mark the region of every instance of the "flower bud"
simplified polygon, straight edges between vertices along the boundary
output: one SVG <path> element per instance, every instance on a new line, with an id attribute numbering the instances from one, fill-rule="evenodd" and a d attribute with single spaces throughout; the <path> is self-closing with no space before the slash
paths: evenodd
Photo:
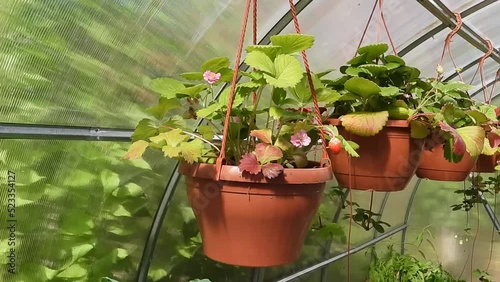
<path id="1" fill-rule="evenodd" d="M 439 64 L 436 68 L 436 72 L 440 75 L 444 73 L 444 70 L 442 66 L 440 65 Z"/>

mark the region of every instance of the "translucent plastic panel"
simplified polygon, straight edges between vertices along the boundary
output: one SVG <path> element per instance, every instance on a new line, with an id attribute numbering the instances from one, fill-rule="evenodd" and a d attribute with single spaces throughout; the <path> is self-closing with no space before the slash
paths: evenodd
<path id="1" fill-rule="evenodd" d="M 500 276 L 500 243 L 497 235 L 492 237 L 493 226 L 482 205 L 478 203 L 468 214 L 463 211 L 451 211 L 450 205 L 462 203 L 463 195 L 453 192 L 462 189 L 470 183 L 456 182 L 439 182 L 426 180 L 421 182 L 412 210 L 410 221 L 410 228 L 406 238 L 406 242 L 411 242 L 427 227 L 434 237 L 433 241 L 434 247 L 424 242 L 420 249 L 429 258 L 438 259 L 446 269 L 455 275 L 467 281 L 477 281 L 477 277 L 471 280 L 471 270 L 479 269 L 485 271 L 489 267 L 488 271 L 495 282 Z M 408 250 L 415 255 L 419 255 L 415 249 L 409 247 Z M 497 202 L 495 210 L 499 211 L 500 206 Z M 490 252 L 492 256 L 490 261 Z"/>
<path id="2" fill-rule="evenodd" d="M 351 255 L 349 259 L 350 276 L 348 281 L 348 270 L 347 263 L 348 259 L 347 257 L 333 263 L 325 269 L 326 273 L 325 278 L 327 279 L 321 281 L 329 281 L 342 282 L 346 281 L 359 282 L 363 282 L 368 281 L 369 268 L 371 263 L 372 255 L 373 251 L 376 251 L 377 255 L 383 256 L 383 254 L 387 251 L 387 247 L 392 245 L 397 250 L 399 250 L 401 241 L 401 233 L 398 233 L 376 244 L 372 247 Z"/>
<path id="3" fill-rule="evenodd" d="M 308 52 L 313 69 L 315 72 L 331 68 L 337 69 L 349 59 L 353 57 L 372 9 L 374 1 L 340 1 L 318 0 L 312 2 L 299 16 L 302 32 L 316 36 L 315 46 Z M 384 14 L 393 39 L 398 49 L 406 46 L 429 30 L 440 24 L 435 18 L 416 1 L 408 1 L 386 0 L 384 4 Z M 376 42 L 389 42 L 382 28 L 379 39 L 377 41 L 378 17 L 376 12 L 362 44 L 368 44 Z M 289 25 L 282 33 L 294 33 L 293 25 Z"/>
<path id="4" fill-rule="evenodd" d="M 109 142 L 0 140 L 0 180 L 2 184 L 0 195 L 2 206 L 0 221 L 5 225 L 8 219 L 16 220 L 12 229 L 2 228 L 0 232 L 0 281 L 99 281 L 106 276 L 120 281 L 134 281 L 147 235 L 162 192 L 172 170 L 172 162 L 166 161 L 161 154 L 146 154 L 143 160 L 131 161 L 121 160 L 128 146 Z M 15 200 L 15 210 L 7 211 L 7 197 Z M 7 272 L 10 267 L 15 267 L 16 274 L 12 275 Z M 7 191 L 7 182 L 12 186 L 15 190 Z"/>
<path id="5" fill-rule="evenodd" d="M 414 177 L 403 191 L 387 193 L 388 197 L 385 204 L 382 214 L 381 220 L 388 223 L 392 226 L 398 226 L 404 223 L 407 210 L 409 207 L 411 196 L 418 182 L 418 178 Z"/>
<path id="6" fill-rule="evenodd" d="M 433 37 L 427 40 L 412 51 L 405 55 L 404 58 L 408 64 L 418 67 L 421 71 L 423 77 L 436 77 L 436 67 L 439 63 L 443 51 L 444 41 L 450 31 L 449 29 L 445 29 Z M 452 38 L 451 49 L 453 57 L 458 67 L 462 67 L 483 55 L 484 54 L 459 36 L 457 35 Z M 445 71 L 444 78 L 454 73 L 455 69 L 449 56 L 448 52 L 446 52 L 442 65 Z"/>
<path id="7" fill-rule="evenodd" d="M 177 184 L 176 190 L 171 202 L 160 232 L 151 263 L 149 274 L 148 274 L 150 281 L 174 282 L 181 281 L 188 281 L 196 279 L 208 279 L 219 282 L 246 281 L 250 280 L 250 268 L 237 267 L 216 262 L 203 255 L 201 239 L 194 215 L 192 210 L 188 204 L 184 180 L 182 177 Z"/>
<path id="8" fill-rule="evenodd" d="M 347 240 L 349 220 L 344 217 L 349 214 L 349 207 L 342 209 L 340 205 L 339 197 L 330 197 L 326 196 L 320 209 L 322 215 L 322 224 L 327 224 L 335 221 L 343 234 L 334 234 L 332 237 L 326 238 L 316 231 L 312 230 L 308 233 L 301 257 L 298 261 L 291 265 L 266 269 L 265 274 L 265 281 L 276 281 L 293 274 L 308 267 L 316 264 L 347 250 Z M 374 193 L 373 203 L 371 200 L 371 193 L 359 191 L 355 191 L 352 196 L 352 201 L 356 203 L 361 207 L 365 209 L 370 209 L 370 203 L 372 203 L 372 211 L 378 213 L 380 209 L 385 193 Z M 374 232 L 373 227 L 368 231 L 359 226 L 353 220 L 352 224 L 351 241 L 351 248 L 352 248 L 373 238 Z M 312 225 L 313 229 L 319 227 L 319 223 L 316 219 Z M 311 281 L 305 278 L 297 281 Z M 329 184 L 327 187 L 334 186 Z"/>
<path id="9" fill-rule="evenodd" d="M 492 4 L 487 7 L 468 17 L 464 22 L 469 25 L 481 35 L 493 42 L 493 46 L 497 48 L 500 47 L 500 35 L 498 31 L 499 26 L 498 15 L 500 12 L 500 2 L 495 2 L 497 3 Z"/>
<path id="10" fill-rule="evenodd" d="M 145 115 L 145 109 L 157 101 L 158 96 L 147 89 L 146 85 L 149 79 L 167 75 L 173 75 L 186 70 L 197 70 L 203 61 L 216 56 L 235 57 L 244 5 L 244 1 L 218 0 L 201 1 L 193 0 L 161 1 L 157 0 L 137 1 L 95 1 L 77 0 L 64 3 L 56 0 L 36 1 L 4 0 L 0 8 L 0 67 L 1 93 L 0 122 L 37 123 L 113 127 L 131 127 Z M 267 28 L 286 11 L 287 2 L 283 1 L 263 1 L 260 5 L 259 21 L 262 28 Z"/>
<path id="11" fill-rule="evenodd" d="M 462 12 L 467 9 L 483 1 L 481 0 L 441 0 L 449 9 L 455 12 Z"/>

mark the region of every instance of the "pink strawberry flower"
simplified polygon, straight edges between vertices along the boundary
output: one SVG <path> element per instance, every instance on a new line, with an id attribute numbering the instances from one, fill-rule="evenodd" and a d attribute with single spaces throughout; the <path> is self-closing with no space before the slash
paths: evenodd
<path id="1" fill-rule="evenodd" d="M 206 70 L 203 75 L 203 79 L 210 84 L 214 84 L 215 83 L 220 79 L 221 75 L 220 73 L 215 73 L 210 71 L 210 70 Z"/>
<path id="2" fill-rule="evenodd" d="M 295 147 L 299 148 L 307 146 L 311 143 L 311 139 L 304 130 L 300 130 L 300 131 L 293 135 L 292 136 L 290 141 Z"/>

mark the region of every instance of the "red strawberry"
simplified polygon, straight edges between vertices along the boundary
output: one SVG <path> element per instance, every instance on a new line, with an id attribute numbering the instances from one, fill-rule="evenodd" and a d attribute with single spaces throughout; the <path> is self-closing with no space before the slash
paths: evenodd
<path id="1" fill-rule="evenodd" d="M 337 138 L 335 137 L 330 140 L 328 147 L 331 152 L 336 155 L 337 154 L 342 150 L 341 141 Z"/>

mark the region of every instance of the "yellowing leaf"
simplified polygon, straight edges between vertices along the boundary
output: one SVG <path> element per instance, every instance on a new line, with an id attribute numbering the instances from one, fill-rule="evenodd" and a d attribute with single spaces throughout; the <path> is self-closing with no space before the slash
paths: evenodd
<path id="1" fill-rule="evenodd" d="M 280 148 L 268 144 L 260 143 L 256 145 L 256 147 L 254 152 L 260 164 L 263 165 L 267 164 L 273 161 L 278 160 L 283 157 L 283 154 Z"/>
<path id="2" fill-rule="evenodd" d="M 134 142 L 130 147 L 127 153 L 123 158 L 126 159 L 136 159 L 141 157 L 144 153 L 146 149 L 149 145 L 149 142 L 143 140 L 139 140 L 139 141 Z"/>
<path id="3" fill-rule="evenodd" d="M 181 147 L 180 145 L 181 151 L 181 155 L 184 160 L 189 163 L 193 163 L 198 161 L 198 159 L 202 157 L 203 153 L 204 146 L 204 142 L 199 139 L 194 139 L 193 141 L 184 143 Z"/>
<path id="4" fill-rule="evenodd" d="M 175 147 L 179 146 L 182 142 L 189 140 L 189 136 L 184 134 L 182 130 L 180 129 L 173 129 L 173 130 L 163 133 L 159 134 L 162 136 L 169 146 Z"/>
<path id="5" fill-rule="evenodd" d="M 478 126 L 467 126 L 462 128 L 457 129 L 457 133 L 462 137 L 466 145 L 467 150 L 472 157 L 479 156 L 482 151 L 484 144 L 485 132 L 483 128 Z"/>
<path id="6" fill-rule="evenodd" d="M 250 136 L 258 138 L 260 141 L 265 143 L 270 144 L 272 143 L 272 133 L 271 129 L 263 129 L 261 130 L 253 130 L 250 132 Z"/>
<path id="7" fill-rule="evenodd" d="M 165 156 L 171 158 L 175 158 L 173 159 L 180 157 L 181 152 L 181 148 L 180 147 L 164 146 L 162 147 L 162 151 L 163 151 Z"/>
<path id="8" fill-rule="evenodd" d="M 345 115 L 340 118 L 343 126 L 345 127 L 347 131 L 360 136 L 373 136 L 377 134 L 385 125 L 388 119 L 388 115 L 390 114 L 386 111 L 379 112 L 353 113 Z"/>
<path id="9" fill-rule="evenodd" d="M 202 136 L 204 138 L 208 140 L 212 140 L 214 136 L 214 131 L 212 127 L 208 125 L 202 125 L 198 127 L 197 130 Z"/>
<path id="10" fill-rule="evenodd" d="M 485 138 L 484 140 L 484 144 L 483 149 L 481 153 L 481 154 L 486 155 L 492 156 L 493 155 L 497 152 L 497 148 L 492 148 L 492 146 L 490 146 L 490 142 L 489 142 L 488 138 Z"/>

